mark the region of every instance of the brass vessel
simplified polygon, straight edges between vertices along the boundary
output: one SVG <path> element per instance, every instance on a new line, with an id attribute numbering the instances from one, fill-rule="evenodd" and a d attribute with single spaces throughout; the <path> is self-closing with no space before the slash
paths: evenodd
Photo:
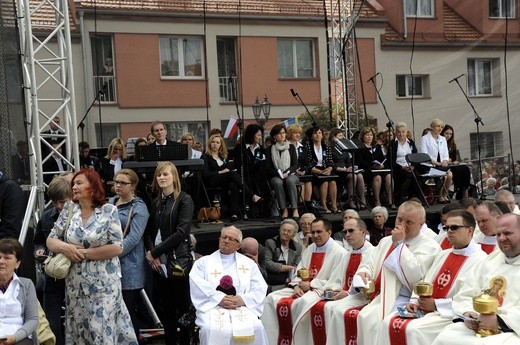
<path id="1" fill-rule="evenodd" d="M 415 293 L 420 297 L 431 297 L 433 294 L 433 284 L 432 284 L 422 280 L 415 284 L 414 289 Z"/>
<path id="2" fill-rule="evenodd" d="M 375 290 L 375 285 L 373 280 L 369 280 L 368 283 L 368 287 L 366 288 L 362 288 L 360 289 L 361 293 L 365 296 L 366 299 L 370 301 L 371 299 L 371 297 Z"/>
<path id="3" fill-rule="evenodd" d="M 297 272 L 297 276 L 303 281 L 308 281 L 310 277 L 310 271 L 306 268 L 305 267 L 300 269 Z"/>
<path id="4" fill-rule="evenodd" d="M 497 298 L 485 292 L 480 295 L 473 297 L 473 307 L 476 312 L 487 315 L 494 314 L 498 311 L 499 303 Z M 485 337 L 496 334 L 500 333 L 500 329 L 479 329 L 475 332 L 478 337 Z"/>

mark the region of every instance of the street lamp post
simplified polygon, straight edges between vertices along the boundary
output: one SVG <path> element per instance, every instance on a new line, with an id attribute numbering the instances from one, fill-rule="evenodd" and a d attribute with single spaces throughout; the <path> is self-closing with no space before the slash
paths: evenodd
<path id="1" fill-rule="evenodd" d="M 264 141 L 264 126 L 267 122 L 269 118 L 271 108 L 271 104 L 268 99 L 267 95 L 266 94 L 263 101 L 260 105 L 259 100 L 257 95 L 255 102 L 252 106 L 254 118 L 255 118 L 257 125 L 259 125 L 262 129 L 262 144 Z M 261 115 L 263 113 L 264 117 L 262 119 Z"/>

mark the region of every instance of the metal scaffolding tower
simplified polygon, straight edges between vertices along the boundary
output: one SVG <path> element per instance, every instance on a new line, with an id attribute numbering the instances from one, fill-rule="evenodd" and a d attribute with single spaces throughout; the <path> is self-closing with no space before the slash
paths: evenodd
<path id="1" fill-rule="evenodd" d="M 357 102 L 356 83 L 356 46 L 353 32 L 357 19 L 354 12 L 355 8 L 355 0 L 330 0 L 329 15 L 330 28 L 329 31 L 330 45 L 329 50 L 331 61 L 331 79 L 333 94 L 334 105 L 336 114 L 340 114 L 344 109 L 344 118 L 337 117 L 337 126 L 345 129 L 348 139 L 359 127 L 359 118 Z"/>
<path id="2" fill-rule="evenodd" d="M 45 186 L 43 178 L 45 173 L 54 175 L 59 172 L 43 172 L 43 163 L 57 155 L 66 161 L 68 170 L 77 169 L 79 165 L 76 125 L 76 116 L 72 59 L 68 2 L 64 0 L 15 0 L 19 28 L 24 90 L 27 119 L 27 132 L 29 140 L 30 168 L 31 184 L 37 193 L 33 207 L 29 206 L 26 214 L 33 211 L 35 215 L 43 210 Z M 51 123 L 57 116 L 62 120 L 59 129 L 63 134 L 52 134 L 45 133 Z M 59 145 L 66 154 L 62 154 L 48 142 L 51 137 L 58 137 Z M 32 28 L 37 25 L 37 32 Z"/>

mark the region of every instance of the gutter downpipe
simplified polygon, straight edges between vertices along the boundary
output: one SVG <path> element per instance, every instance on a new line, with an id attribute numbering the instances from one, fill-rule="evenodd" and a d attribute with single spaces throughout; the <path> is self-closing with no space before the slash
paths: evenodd
<path id="1" fill-rule="evenodd" d="M 403 0 L 402 5 L 403 3 L 403 23 L 404 27 L 403 28 L 403 38 L 406 39 L 407 37 L 407 22 L 406 5 L 406 0 Z M 417 9 L 416 10 L 417 12 Z"/>

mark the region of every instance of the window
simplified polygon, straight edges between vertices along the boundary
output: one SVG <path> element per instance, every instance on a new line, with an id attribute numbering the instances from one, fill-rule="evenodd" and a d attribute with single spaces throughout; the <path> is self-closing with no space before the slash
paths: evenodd
<path id="1" fill-rule="evenodd" d="M 487 158 L 499 156 L 504 154 L 504 140 L 502 132 L 480 132 L 481 157 L 482 159 Z M 477 133 L 470 133 L 470 139 L 471 159 L 473 160 L 478 158 Z"/>
<path id="2" fill-rule="evenodd" d="M 93 71 L 94 90 L 95 94 L 99 94 L 101 102 L 116 102 L 117 100 L 116 84 L 113 53 L 112 35 L 106 34 L 99 34 L 91 36 L 92 69 Z"/>
<path id="3" fill-rule="evenodd" d="M 406 0 L 406 16 L 429 17 L 433 17 L 433 0 Z"/>
<path id="4" fill-rule="evenodd" d="M 468 94 L 471 96 L 481 96 L 498 95 L 500 91 L 499 68 L 499 59 L 468 59 L 467 63 L 468 75 Z"/>
<path id="5" fill-rule="evenodd" d="M 231 102 L 239 98 L 237 91 L 236 61 L 236 39 L 233 37 L 217 37 L 217 58 L 218 66 L 219 88 L 219 92 L 220 102 Z"/>
<path id="6" fill-rule="evenodd" d="M 489 0 L 489 18 L 513 18 L 515 11 L 515 0 Z"/>
<path id="7" fill-rule="evenodd" d="M 202 77 L 202 59 L 203 43 L 201 37 L 160 37 L 161 77 L 176 77 L 187 78 Z"/>
<path id="8" fill-rule="evenodd" d="M 314 49 L 314 41 L 311 39 L 278 39 L 278 74 L 280 78 L 311 78 L 315 76 Z"/>
<path id="9" fill-rule="evenodd" d="M 429 97 L 429 75 L 396 75 L 396 90 L 398 98 L 406 98 L 415 97 L 420 98 Z"/>
<path id="10" fill-rule="evenodd" d="M 104 147 L 108 147 L 112 139 L 119 137 L 119 123 L 103 123 L 100 125 L 99 123 L 95 123 L 96 139 L 96 143 L 98 148 Z M 106 154 L 106 153 L 102 155 L 104 156 Z"/>

